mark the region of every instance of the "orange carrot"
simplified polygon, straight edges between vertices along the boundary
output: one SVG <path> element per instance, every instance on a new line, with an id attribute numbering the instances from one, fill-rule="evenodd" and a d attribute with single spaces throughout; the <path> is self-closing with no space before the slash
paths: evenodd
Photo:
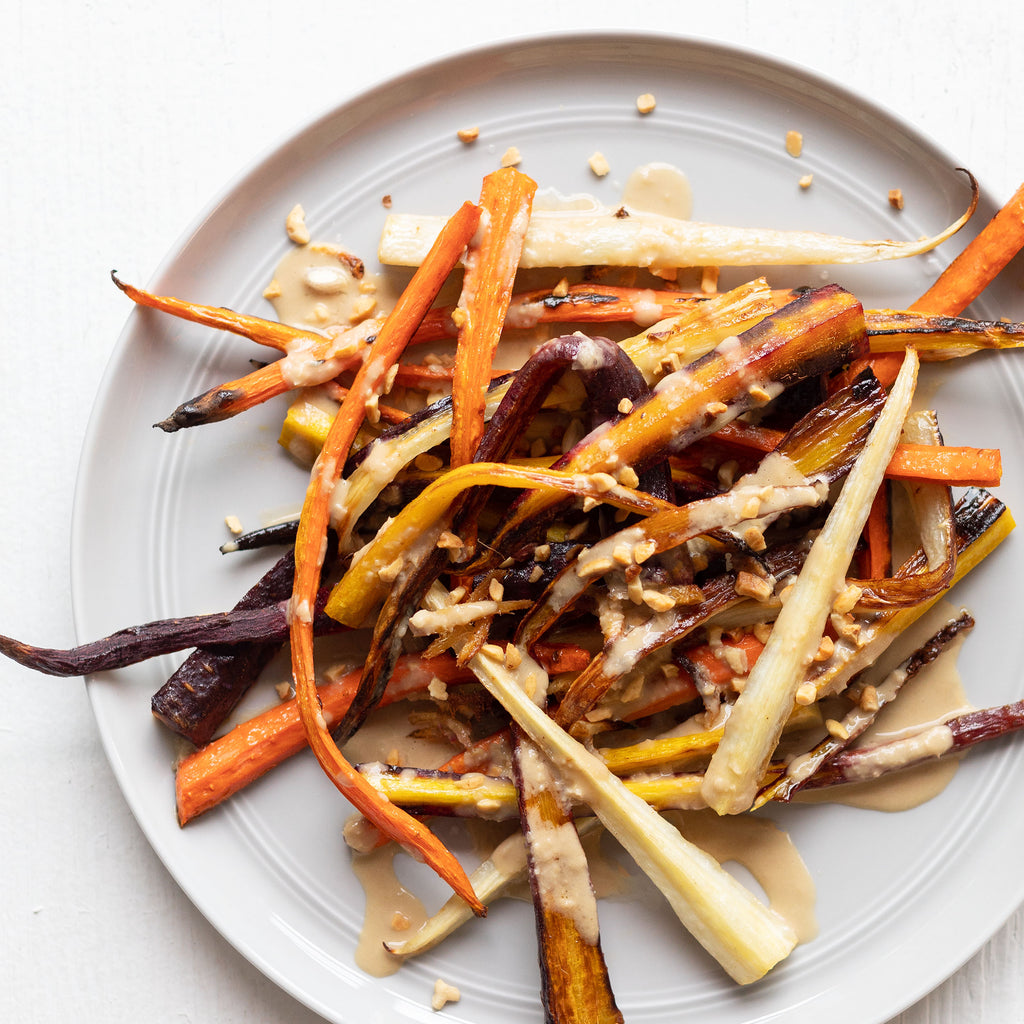
<path id="1" fill-rule="evenodd" d="M 411 414 L 397 408 L 379 403 L 378 408 L 381 421 L 391 424 L 403 423 Z M 335 381 L 331 381 L 325 386 L 326 394 L 337 401 L 342 402 L 350 389 L 339 384 Z"/>
<path id="2" fill-rule="evenodd" d="M 479 208 L 467 202 L 447 223 L 378 334 L 330 428 L 311 475 L 302 510 L 295 547 L 295 577 L 291 602 L 290 635 L 293 673 L 299 710 L 307 739 L 319 763 L 336 787 L 373 825 L 430 865 L 479 915 L 487 913 L 459 862 L 426 826 L 387 800 L 344 758 L 331 735 L 317 699 L 313 653 L 312 609 L 318 585 L 329 518 L 329 500 L 359 427 L 384 384 L 390 367 L 395 363 L 476 230 L 480 217 Z"/>
<path id="3" fill-rule="evenodd" d="M 863 577 L 867 579 L 884 579 L 891 575 L 892 567 L 892 533 L 889 486 L 884 482 L 876 494 L 864 528 L 864 538 L 866 542 Z"/>
<path id="4" fill-rule="evenodd" d="M 486 391 L 490 378 L 494 353 L 499 340 L 509 303 L 537 185 L 535 181 L 509 166 L 484 177 L 480 200 L 483 238 L 467 257 L 463 288 L 454 318 L 459 327 L 452 391 L 451 465 L 455 467 L 471 462 L 483 433 Z"/>
<path id="5" fill-rule="evenodd" d="M 188 756 L 179 764 L 176 775 L 177 818 L 182 825 L 231 796 L 307 746 L 307 740 L 296 700 L 292 698 L 252 718 Z M 451 656 L 427 660 L 410 656 L 399 658 L 382 701 L 383 706 L 424 693 L 435 676 L 450 686 L 475 681 L 470 670 L 460 669 Z M 330 725 L 344 714 L 358 686 L 362 670 L 353 670 L 335 681 L 317 687 L 317 694 L 325 721 Z"/>
<path id="6" fill-rule="evenodd" d="M 909 444 L 899 444 L 886 470 L 887 478 L 938 482 L 952 486 L 971 486 L 990 487 L 999 485 L 1001 478 L 1001 454 L 999 449 L 983 449 L 961 446 L 941 446 Z M 712 438 L 747 449 L 763 453 L 774 451 L 784 436 L 783 432 L 743 424 L 735 421 L 719 429 Z"/>
<path id="7" fill-rule="evenodd" d="M 956 315 L 968 306 L 991 282 L 1024 245 L 1024 184 L 1022 184 L 1006 204 L 943 272 L 928 290 L 911 306 L 910 310 Z"/>

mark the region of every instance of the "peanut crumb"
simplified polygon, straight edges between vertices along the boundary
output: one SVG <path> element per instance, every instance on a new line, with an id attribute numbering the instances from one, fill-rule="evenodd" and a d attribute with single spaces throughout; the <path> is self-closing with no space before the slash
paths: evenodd
<path id="1" fill-rule="evenodd" d="M 904 206 L 904 197 L 901 189 L 895 188 L 897 189 L 890 189 L 888 193 L 888 202 L 895 210 L 902 210 Z"/>
<path id="2" fill-rule="evenodd" d="M 791 157 L 798 158 L 802 153 L 803 137 L 801 132 L 791 130 L 786 133 L 785 144 L 786 151 Z"/>
<path id="3" fill-rule="evenodd" d="M 759 552 L 766 550 L 767 545 L 762 531 L 756 526 L 751 525 L 746 528 L 743 533 L 743 540 L 752 551 Z"/>
<path id="4" fill-rule="evenodd" d="M 404 565 L 404 556 L 400 555 L 389 564 L 383 567 L 378 570 L 378 576 L 382 582 L 393 582 L 398 576 Z"/>
<path id="5" fill-rule="evenodd" d="M 821 640 L 813 660 L 817 662 L 821 662 L 829 659 L 834 654 L 834 642 L 831 637 L 824 635 Z"/>
<path id="6" fill-rule="evenodd" d="M 390 394 L 393 389 L 399 370 L 399 364 L 395 363 L 388 370 L 384 380 L 383 391 L 384 394 Z"/>
<path id="7" fill-rule="evenodd" d="M 772 629 L 771 623 L 759 622 L 754 625 L 753 630 L 754 636 L 760 643 L 765 644 L 770 636 Z"/>
<path id="8" fill-rule="evenodd" d="M 602 575 L 610 571 L 614 568 L 614 563 L 612 559 L 608 557 L 596 557 L 578 566 L 577 571 L 577 575 L 582 578 L 598 575 Z"/>
<path id="9" fill-rule="evenodd" d="M 456 987 L 439 978 L 435 982 L 433 993 L 431 1000 L 431 1008 L 435 1011 L 439 1011 L 448 1003 L 454 1003 L 459 1001 L 461 997 L 460 990 Z"/>
<path id="10" fill-rule="evenodd" d="M 488 593 L 491 599 L 497 602 L 502 601 L 504 594 L 504 589 L 502 584 L 497 578 L 493 578 L 489 581 L 488 588 Z"/>
<path id="11" fill-rule="evenodd" d="M 600 151 L 595 151 L 588 160 L 588 164 L 592 172 L 598 177 L 605 177 L 610 171 L 610 166 L 604 155 Z"/>
<path id="12" fill-rule="evenodd" d="M 618 412 L 624 415 L 628 414 L 633 411 L 634 406 L 632 401 L 628 397 L 624 397 L 619 401 L 617 408 Z"/>
<path id="13" fill-rule="evenodd" d="M 614 547 L 612 555 L 613 560 L 620 565 L 627 566 L 632 564 L 632 548 L 626 543 L 619 543 Z"/>
<path id="14" fill-rule="evenodd" d="M 286 232 L 290 240 L 294 243 L 300 245 L 308 244 L 311 236 L 305 222 L 305 213 L 303 208 L 300 204 L 296 204 L 286 217 L 285 226 Z"/>
<path id="15" fill-rule="evenodd" d="M 461 550 L 464 545 L 462 540 L 456 535 L 446 530 L 439 535 L 436 545 L 439 548 L 453 550 Z"/>
<path id="16" fill-rule="evenodd" d="M 263 291 L 263 297 L 268 300 L 279 298 L 282 294 L 282 289 L 280 283 L 277 279 L 273 279 Z"/>
<path id="17" fill-rule="evenodd" d="M 459 141 L 465 144 L 471 143 L 477 140 L 480 134 L 478 125 L 470 127 L 459 129 L 456 134 Z"/>
<path id="18" fill-rule="evenodd" d="M 650 558 L 657 551 L 657 545 L 655 541 L 650 539 L 636 543 L 633 549 L 633 559 L 637 564 L 641 564 Z"/>
<path id="19" fill-rule="evenodd" d="M 499 662 L 504 662 L 505 650 L 500 646 L 493 643 L 486 643 L 481 648 L 479 652 L 491 660 Z"/>
<path id="20" fill-rule="evenodd" d="M 813 179 L 813 174 L 807 174 L 800 177 L 798 184 L 801 189 L 806 190 L 811 186 Z"/>
<path id="21" fill-rule="evenodd" d="M 770 401 L 771 397 L 768 391 L 761 386 L 756 384 L 748 387 L 748 393 L 751 398 L 760 403 L 765 403 Z"/>
<path id="22" fill-rule="evenodd" d="M 411 920 L 407 915 L 400 911 L 395 911 L 391 920 L 391 929 L 399 932 L 408 930 L 411 926 Z"/>
<path id="23" fill-rule="evenodd" d="M 227 515 L 225 518 L 225 524 L 232 535 L 237 536 L 243 532 L 243 528 L 240 519 L 234 515 Z"/>
<path id="24" fill-rule="evenodd" d="M 643 590 L 643 602 L 652 610 L 656 612 L 665 612 L 670 610 L 675 607 L 675 601 L 671 596 L 654 590 Z"/>
<path id="25" fill-rule="evenodd" d="M 469 317 L 466 310 L 463 307 L 457 306 L 452 311 L 451 316 L 453 323 L 457 329 L 461 329 L 467 325 Z"/>
<path id="26" fill-rule="evenodd" d="M 563 277 L 551 290 L 551 296 L 558 298 L 563 298 L 567 296 L 569 292 L 569 283 L 567 278 Z"/>
<path id="27" fill-rule="evenodd" d="M 634 468 L 627 465 L 620 469 L 617 475 L 618 482 L 623 486 L 635 489 L 639 486 L 639 477 Z"/>
<path id="28" fill-rule="evenodd" d="M 584 499 L 582 508 L 585 513 L 591 511 L 601 503 L 599 500 L 593 497 L 586 497 Z"/>
<path id="29" fill-rule="evenodd" d="M 386 209 L 391 209 L 393 201 L 391 194 L 385 194 L 381 199 L 381 205 Z"/>
<path id="30" fill-rule="evenodd" d="M 795 697 L 795 703 L 801 706 L 809 706 L 815 703 L 817 696 L 817 691 L 815 685 L 810 682 L 804 682 L 798 687 Z"/>
<path id="31" fill-rule="evenodd" d="M 833 611 L 841 615 L 845 614 L 853 610 L 862 595 L 862 588 L 852 584 L 844 589 L 838 596 L 833 603 Z"/>
<path id="32" fill-rule="evenodd" d="M 447 685 L 444 681 L 435 676 L 429 682 L 427 688 L 428 693 L 434 700 L 441 701 L 446 701 L 448 697 Z"/>
<path id="33" fill-rule="evenodd" d="M 728 411 L 728 407 L 726 404 L 719 401 L 709 402 L 705 407 L 705 410 L 708 415 L 715 416 L 722 415 Z"/>
<path id="34" fill-rule="evenodd" d="M 551 552 L 551 548 L 549 544 L 542 544 L 535 547 L 533 553 L 535 562 L 545 562 L 550 556 Z"/>
<path id="35" fill-rule="evenodd" d="M 880 702 L 877 690 L 873 685 L 865 685 L 861 691 L 858 703 L 860 708 L 864 711 L 869 713 L 876 712 L 880 709 Z"/>
<path id="36" fill-rule="evenodd" d="M 842 723 L 834 719 L 827 719 L 825 725 L 829 735 L 838 740 L 845 741 L 849 739 L 849 732 Z"/>
<path id="37" fill-rule="evenodd" d="M 291 699 L 291 684 L 287 682 L 281 682 L 275 685 L 275 690 L 280 700 L 285 701 Z"/>
<path id="38" fill-rule="evenodd" d="M 544 573 L 540 565 L 534 565 L 531 570 L 530 574 L 528 578 L 530 583 L 533 584 L 539 582 L 543 577 Z"/>
<path id="39" fill-rule="evenodd" d="M 759 601 L 764 601 L 771 597 L 772 587 L 768 581 L 742 569 L 737 575 L 734 590 L 738 595 L 752 598 Z"/>
<path id="40" fill-rule="evenodd" d="M 501 167 L 509 167 L 518 166 L 522 160 L 521 154 L 517 147 L 511 146 L 506 149 L 501 158 L 500 163 Z"/>
<path id="41" fill-rule="evenodd" d="M 513 671 L 518 668 L 522 661 L 522 654 L 518 647 L 511 643 L 506 646 L 504 660 L 505 667 L 511 671 Z"/>
<path id="42" fill-rule="evenodd" d="M 656 100 L 654 95 L 650 93 L 644 93 L 637 97 L 636 104 L 637 109 L 640 114 L 646 115 L 652 112 L 656 106 Z"/>

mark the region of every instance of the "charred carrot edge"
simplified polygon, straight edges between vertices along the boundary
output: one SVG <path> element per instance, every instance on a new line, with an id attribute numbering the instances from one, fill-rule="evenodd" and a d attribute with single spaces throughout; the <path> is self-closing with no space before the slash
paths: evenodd
<path id="1" fill-rule="evenodd" d="M 1011 198 L 941 274 L 927 291 L 909 307 L 911 311 L 920 311 L 955 315 L 967 307 L 991 282 L 1024 245 L 1024 183 Z"/>
<path id="2" fill-rule="evenodd" d="M 176 793 L 178 820 L 182 826 L 247 786 L 307 746 L 307 738 L 294 697 L 246 721 L 183 759 L 176 772 Z M 399 660 L 381 705 L 386 705 L 424 692 L 435 676 L 451 686 L 474 681 L 473 673 L 459 668 L 451 656 L 427 660 L 410 656 Z M 343 714 L 358 686 L 361 670 L 353 670 L 335 681 L 318 687 L 317 692 L 325 721 L 330 724 Z"/>
<path id="3" fill-rule="evenodd" d="M 112 270 L 111 277 L 116 286 L 136 304 L 149 307 L 187 321 L 236 334 L 258 343 L 284 352 L 297 341 L 309 345 L 321 344 L 326 340 L 323 335 L 293 327 L 272 320 L 239 313 L 223 307 L 212 307 L 169 296 L 159 296 L 124 282 Z"/>
<path id="4" fill-rule="evenodd" d="M 299 710 L 309 745 L 329 778 L 354 807 L 384 834 L 396 840 L 432 867 L 481 916 L 487 909 L 476 896 L 464 870 L 455 857 L 426 826 L 388 801 L 346 760 L 332 738 L 318 701 L 313 654 L 313 635 L 310 611 L 316 593 L 329 517 L 329 499 L 370 401 L 376 398 L 390 367 L 394 364 L 474 234 L 480 218 L 480 208 L 467 202 L 448 222 L 381 329 L 334 421 L 312 472 L 299 523 L 290 628 L 293 673 Z"/>
<path id="5" fill-rule="evenodd" d="M 886 478 L 937 482 L 953 486 L 971 486 L 990 487 L 1000 485 L 1002 471 L 1000 449 L 984 449 L 961 446 L 942 446 L 899 444 L 886 470 Z M 784 436 L 781 432 L 734 422 L 722 427 L 711 438 L 763 453 L 775 450 Z"/>
<path id="6" fill-rule="evenodd" d="M 453 416 L 451 434 L 452 467 L 463 465 L 472 460 L 484 430 L 485 392 L 490 379 L 493 359 L 512 294 L 512 290 L 537 185 L 534 181 L 510 166 L 491 173 L 484 178 L 480 199 L 483 227 L 483 238 L 478 249 L 467 262 L 463 291 L 455 317 L 460 323 L 452 385 Z"/>

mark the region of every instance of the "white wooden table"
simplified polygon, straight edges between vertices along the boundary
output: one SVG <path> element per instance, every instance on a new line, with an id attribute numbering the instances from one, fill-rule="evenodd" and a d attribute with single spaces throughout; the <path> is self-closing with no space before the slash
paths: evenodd
<path id="1" fill-rule="evenodd" d="M 458 0 L 358 6 L 328 1 L 284 5 L 260 0 L 179 0 L 173 5 L 7 0 L 0 6 L 5 43 L 0 72 L 0 292 L 4 394 L 0 409 L 0 533 L 5 536 L 0 631 L 60 646 L 73 643 L 68 578 L 70 513 L 79 449 L 96 387 L 126 315 L 125 303 L 107 281 L 112 266 L 144 282 L 197 211 L 233 177 L 298 125 L 384 77 L 447 52 L 549 28 L 664 30 L 746 46 L 802 64 L 893 110 L 957 156 L 1002 201 L 1024 180 L 1024 135 L 1021 120 L 1024 68 L 1019 58 L 1024 22 L 1017 0 L 964 4 L 959 0 L 828 4 L 727 0 L 697 5 L 658 0 L 636 5 L 597 0 L 571 7 L 529 0 L 501 6 Z M 320 1020 L 256 971 L 219 937 L 175 886 L 137 829 L 108 768 L 80 681 L 46 681 L 3 663 L 0 679 L 0 1019 L 11 1021 L 198 1022 L 309 1022 Z M 1019 912 L 953 979 L 897 1018 L 900 1024 L 1024 1021 L 1024 912 Z"/>

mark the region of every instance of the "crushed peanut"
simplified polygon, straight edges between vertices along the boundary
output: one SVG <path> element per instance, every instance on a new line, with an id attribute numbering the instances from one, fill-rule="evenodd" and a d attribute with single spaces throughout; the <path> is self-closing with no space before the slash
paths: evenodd
<path id="1" fill-rule="evenodd" d="M 718 416 L 728 412 L 728 407 L 726 404 L 719 401 L 714 401 L 709 403 L 705 407 L 705 412 L 711 416 Z"/>
<path id="2" fill-rule="evenodd" d="M 598 499 L 591 497 L 585 497 L 582 508 L 585 513 L 590 511 L 602 503 Z"/>
<path id="3" fill-rule="evenodd" d="M 890 189 L 888 193 L 888 202 L 895 210 L 902 210 L 904 206 L 904 197 L 901 189 L 895 188 L 897 189 Z"/>
<path id="4" fill-rule="evenodd" d="M 802 154 L 803 138 L 802 133 L 791 130 L 786 133 L 785 145 L 786 151 L 791 157 L 797 158 Z"/>
<path id="5" fill-rule="evenodd" d="M 538 562 L 545 562 L 550 557 L 551 551 L 550 545 L 545 543 L 535 547 L 533 552 L 534 560 Z"/>
<path id="6" fill-rule="evenodd" d="M 834 642 L 831 637 L 826 635 L 822 637 L 813 659 L 815 662 L 821 662 L 829 659 L 834 654 Z"/>
<path id="7" fill-rule="evenodd" d="M 474 142 L 479 136 L 479 126 L 470 127 L 459 129 L 456 134 L 460 142 L 467 144 Z"/>
<path id="8" fill-rule="evenodd" d="M 225 518 L 225 524 L 232 535 L 237 536 L 243 532 L 243 527 L 239 518 L 235 515 L 227 515 Z"/>
<path id="9" fill-rule="evenodd" d="M 534 565 L 531 571 L 528 579 L 531 584 L 539 582 L 543 577 L 544 573 L 540 565 Z"/>
<path id="10" fill-rule="evenodd" d="M 802 706 L 810 706 L 814 704 L 817 698 L 817 690 L 814 684 L 810 682 L 804 682 L 798 688 L 795 697 L 795 704 Z"/>
<path id="11" fill-rule="evenodd" d="M 446 701 L 448 697 L 447 685 L 444 681 L 435 676 L 429 682 L 427 688 L 428 693 L 434 700 L 441 701 Z"/>
<path id="12" fill-rule="evenodd" d="M 501 167 L 507 167 L 516 166 L 521 163 L 522 158 L 519 149 L 514 146 L 509 146 L 502 156 L 500 162 Z"/>
<path id="13" fill-rule="evenodd" d="M 760 498 L 756 496 L 751 496 L 744 504 L 742 511 L 743 518 L 747 519 L 756 518 L 760 511 L 761 503 Z"/>
<path id="14" fill-rule="evenodd" d="M 352 309 L 348 319 L 350 323 L 354 324 L 360 322 L 365 319 L 376 309 L 377 301 L 373 295 L 369 294 L 362 294 L 355 299 L 352 305 Z"/>
<path id="15" fill-rule="evenodd" d="M 860 694 L 858 702 L 859 706 L 863 711 L 871 713 L 879 711 L 881 705 L 876 687 L 872 685 L 865 685 Z"/>
<path id="16" fill-rule="evenodd" d="M 628 397 L 624 397 L 619 401 L 617 408 L 618 412 L 624 415 L 626 415 L 632 412 L 634 406 L 632 401 Z"/>
<path id="17" fill-rule="evenodd" d="M 602 575 L 610 571 L 614 568 L 614 563 L 612 559 L 608 557 L 596 557 L 578 566 L 577 571 L 577 575 L 582 578 L 597 575 Z"/>
<path id="18" fill-rule="evenodd" d="M 746 528 L 743 533 L 743 540 L 752 551 L 759 552 L 766 550 L 767 546 L 763 533 L 757 526 L 751 525 Z"/>
<path id="19" fill-rule="evenodd" d="M 855 585 L 851 584 L 842 591 L 833 603 L 833 611 L 841 615 L 853 610 L 863 593 L 862 588 Z"/>
<path id="20" fill-rule="evenodd" d="M 657 543 L 651 539 L 647 539 L 634 545 L 632 555 L 635 562 L 639 565 L 649 559 L 657 550 Z"/>
<path id="21" fill-rule="evenodd" d="M 838 740 L 845 741 L 849 739 L 849 732 L 842 723 L 834 719 L 827 719 L 825 725 L 829 735 Z"/>
<path id="22" fill-rule="evenodd" d="M 811 186 L 813 179 L 813 174 L 807 174 L 800 177 L 798 184 L 801 189 L 806 190 Z"/>
<path id="23" fill-rule="evenodd" d="M 756 401 L 760 403 L 765 403 L 771 400 L 771 395 L 766 389 L 759 385 L 755 385 L 748 386 L 748 395 Z"/>
<path id="24" fill-rule="evenodd" d="M 756 639 L 762 644 L 766 644 L 772 630 L 772 623 L 760 622 L 754 625 L 752 630 Z"/>
<path id="25" fill-rule="evenodd" d="M 567 278 L 563 277 L 559 281 L 551 291 L 551 296 L 558 298 L 563 298 L 567 296 L 569 292 L 569 283 Z"/>
<path id="26" fill-rule="evenodd" d="M 296 204 L 286 217 L 285 228 L 289 239 L 294 243 L 300 245 L 308 244 L 311 236 L 305 222 L 305 213 L 303 208 L 300 204 Z"/>
<path id="27" fill-rule="evenodd" d="M 650 113 L 656 108 L 656 100 L 654 95 L 650 93 L 644 93 L 637 97 L 636 104 L 637 109 L 640 114 L 645 115 Z"/>
<path id="28" fill-rule="evenodd" d="M 502 584 L 497 578 L 493 578 L 489 581 L 488 588 L 488 592 L 491 599 L 499 603 L 503 599 L 504 593 L 504 589 Z"/>
<path id="29" fill-rule="evenodd" d="M 481 648 L 479 652 L 491 660 L 499 662 L 504 662 L 505 652 L 501 646 L 493 643 L 486 643 Z"/>
<path id="30" fill-rule="evenodd" d="M 390 394 L 396 381 L 399 369 L 399 364 L 395 362 L 389 369 L 385 377 L 383 389 L 383 394 Z"/>
<path id="31" fill-rule="evenodd" d="M 436 547 L 453 551 L 462 549 L 464 545 L 463 541 L 456 535 L 446 530 L 441 533 L 436 542 Z"/>
<path id="32" fill-rule="evenodd" d="M 459 1001 L 461 997 L 460 990 L 456 987 L 439 978 L 435 982 L 433 993 L 431 1000 L 431 1008 L 436 1011 L 440 1011 L 447 1003 L 454 1003 Z"/>
<path id="33" fill-rule="evenodd" d="M 639 477 L 634 468 L 630 466 L 624 466 L 619 471 L 617 475 L 618 481 L 621 485 L 636 489 L 639 485 Z"/>
<path id="34" fill-rule="evenodd" d="M 411 920 L 407 915 L 400 911 L 395 911 L 391 920 L 391 928 L 395 931 L 407 931 L 411 926 Z"/>
<path id="35" fill-rule="evenodd" d="M 275 690 L 280 700 L 284 701 L 291 699 L 291 684 L 288 682 L 280 682 L 275 685 Z"/>
<path id="36" fill-rule="evenodd" d="M 666 612 L 675 607 L 675 600 L 670 596 L 655 590 L 643 590 L 643 603 L 656 612 Z"/>
<path id="37" fill-rule="evenodd" d="M 400 555 L 388 565 L 383 567 L 378 570 L 378 576 L 382 582 L 393 582 L 398 576 L 402 570 L 405 560 L 403 555 Z"/>
<path id="38" fill-rule="evenodd" d="M 633 552 L 631 547 L 625 543 L 620 543 L 615 546 L 612 553 L 613 560 L 619 564 L 625 566 L 631 565 L 633 558 Z"/>
<path id="39" fill-rule="evenodd" d="M 522 654 L 518 647 L 510 643 L 505 647 L 504 663 L 506 668 L 513 672 L 522 663 Z"/>
<path id="40" fill-rule="evenodd" d="M 451 318 L 455 327 L 460 330 L 467 325 L 469 317 L 468 312 L 462 306 L 456 306 L 451 313 Z"/>
<path id="41" fill-rule="evenodd" d="M 588 164 L 592 172 L 598 177 L 605 177 L 610 171 L 610 166 L 604 155 L 600 151 L 595 151 L 588 160 Z"/>
<path id="42" fill-rule="evenodd" d="M 771 597 L 773 589 L 769 581 L 742 569 L 737 575 L 734 587 L 735 592 L 739 595 L 749 597 L 759 601 L 766 601 Z"/>
<path id="43" fill-rule="evenodd" d="M 264 290 L 263 293 L 263 298 L 270 300 L 278 298 L 282 295 L 282 290 L 280 282 L 276 279 L 273 279 Z"/>

